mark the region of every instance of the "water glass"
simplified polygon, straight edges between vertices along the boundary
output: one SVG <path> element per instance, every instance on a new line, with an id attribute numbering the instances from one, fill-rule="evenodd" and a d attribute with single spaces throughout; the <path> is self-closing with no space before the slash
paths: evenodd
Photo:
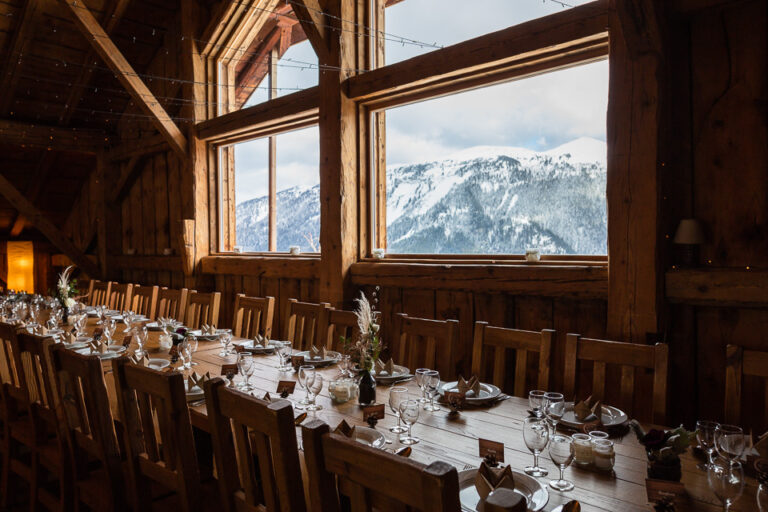
<path id="1" fill-rule="evenodd" d="M 196 336 L 192 335 L 188 335 L 185 339 L 185 345 L 186 359 L 185 368 L 189 369 L 193 366 L 198 365 L 198 363 L 192 361 L 193 354 L 197 351 L 199 346 L 199 342 Z"/>
<path id="2" fill-rule="evenodd" d="M 438 371 L 434 370 L 430 370 L 425 373 L 423 378 L 424 380 L 425 388 L 429 402 L 424 406 L 424 410 L 432 412 L 436 412 L 441 410 L 440 407 L 434 404 L 434 399 L 440 387 L 440 375 Z"/>
<path id="3" fill-rule="evenodd" d="M 74 324 L 76 335 L 79 337 L 83 335 L 85 327 L 87 320 L 87 316 L 84 312 L 76 315 L 74 320 Z"/>
<path id="4" fill-rule="evenodd" d="M 40 312 L 40 307 L 36 304 L 30 304 L 28 309 L 29 315 L 30 321 L 31 319 L 30 326 L 33 327 L 38 327 L 38 320 Z"/>
<path id="5" fill-rule="evenodd" d="M 342 377 L 347 377 L 351 376 L 350 365 L 351 367 L 351 359 L 349 354 L 342 354 L 340 360 L 339 364 L 341 372 Z"/>
<path id="6" fill-rule="evenodd" d="M 128 310 L 122 311 L 123 320 L 125 327 L 123 331 L 125 333 L 131 332 L 132 326 L 135 319 L 135 312 Z"/>
<path id="7" fill-rule="evenodd" d="M 299 387 L 305 390 L 305 397 L 295 404 L 297 409 L 304 409 L 309 403 L 309 388 L 314 382 L 316 371 L 313 365 L 301 365 L 297 374 L 297 380 Z"/>
<path id="8" fill-rule="evenodd" d="M 426 368 L 419 368 L 414 371 L 415 379 L 417 384 L 421 390 L 421 396 L 418 400 L 418 402 L 423 403 L 427 403 L 426 393 L 426 389 L 425 385 L 424 376 L 430 369 Z"/>
<path id="9" fill-rule="evenodd" d="M 524 419 L 523 428 L 524 441 L 527 448 L 534 454 L 534 462 L 532 466 L 528 466 L 524 470 L 526 474 L 537 477 L 548 475 L 548 471 L 539 466 L 539 454 L 546 448 L 549 438 L 549 428 L 546 419 L 542 418 L 530 417 Z"/>
<path id="10" fill-rule="evenodd" d="M 252 354 L 247 352 L 243 352 L 238 355 L 237 363 L 239 372 L 243 377 L 244 381 L 240 388 L 244 391 L 250 391 L 255 388 L 249 384 L 249 379 L 253 373 L 254 369 L 253 367 L 254 363 Z"/>
<path id="11" fill-rule="evenodd" d="M 743 469 L 740 463 L 734 462 L 729 459 L 719 457 L 714 459 L 707 474 L 709 486 L 723 506 L 724 512 L 728 512 L 732 504 L 740 497 L 743 492 L 745 482 Z"/>
<path id="12" fill-rule="evenodd" d="M 144 346 L 148 338 L 148 331 L 146 325 L 139 325 L 134 328 L 134 332 L 135 338 L 137 344 L 137 348 L 134 353 L 135 357 L 140 358 L 147 354 L 144 350 Z"/>
<path id="13" fill-rule="evenodd" d="M 292 369 L 291 361 L 292 349 L 292 342 L 288 341 L 284 341 L 280 342 L 276 342 L 280 344 L 276 347 L 276 352 L 278 356 L 280 365 L 278 369 L 279 371 L 284 372 L 291 371 Z"/>
<path id="14" fill-rule="evenodd" d="M 116 328 L 116 321 L 112 318 L 110 318 L 104 322 L 102 329 L 106 344 L 111 345 L 113 341 L 112 342 L 112 337 L 115 332 Z"/>
<path id="15" fill-rule="evenodd" d="M 563 492 L 573 490 L 574 486 L 572 482 L 565 480 L 563 476 L 564 471 L 572 462 L 574 454 L 573 440 L 568 436 L 560 434 L 554 434 L 550 440 L 549 445 L 549 449 L 550 457 L 554 463 L 558 466 L 560 472 L 559 479 L 550 481 L 549 484 L 553 489 Z"/>
<path id="16" fill-rule="evenodd" d="M 228 331 L 226 331 L 219 333 L 218 338 L 220 343 L 223 348 L 222 350 L 218 355 L 221 357 L 228 357 L 230 354 L 229 346 L 231 342 L 232 337 L 232 333 Z"/>
<path id="17" fill-rule="evenodd" d="M 314 378 L 312 384 L 308 386 L 308 403 L 306 409 L 310 411 L 315 411 L 322 410 L 323 406 L 316 403 L 316 396 L 322 391 L 323 383 L 323 376 L 319 373 L 315 373 Z"/>
<path id="18" fill-rule="evenodd" d="M 555 432 L 557 424 L 562 417 L 565 411 L 565 403 L 563 394 L 554 392 L 548 392 L 545 394 L 544 407 L 544 412 L 552 427 L 553 433 Z"/>
<path id="19" fill-rule="evenodd" d="M 700 448 L 706 452 L 707 456 L 707 462 L 698 464 L 697 467 L 703 471 L 708 471 L 712 463 L 715 450 L 715 440 L 717 428 L 720 426 L 717 422 L 705 420 L 699 420 L 696 424 L 696 435 Z"/>
<path id="20" fill-rule="evenodd" d="M 715 430 L 715 444 L 718 454 L 722 457 L 732 462 L 737 461 L 742 454 L 745 448 L 745 437 L 742 428 L 734 425 L 719 425 Z"/>
<path id="21" fill-rule="evenodd" d="M 421 439 L 412 436 L 412 427 L 418 420 L 420 409 L 420 403 L 416 400 L 403 400 L 399 405 L 400 416 L 407 427 L 407 433 L 399 438 L 400 444 L 409 445 L 417 444 Z"/>
<path id="22" fill-rule="evenodd" d="M 533 390 L 529 392 L 529 406 L 531 410 L 537 418 L 541 418 L 543 415 L 543 406 L 545 398 L 546 392 L 542 390 Z"/>
<path id="23" fill-rule="evenodd" d="M 768 512 L 768 482 L 764 482 L 759 485 L 756 498 L 757 502 L 760 512 Z"/>
<path id="24" fill-rule="evenodd" d="M 406 387 L 398 386 L 393 386 L 389 392 L 389 400 L 388 402 L 391 410 L 396 416 L 398 420 L 397 425 L 389 428 L 389 431 L 395 433 L 399 434 L 407 432 L 407 428 L 402 426 L 399 408 L 400 403 L 408 399 L 408 390 Z"/>

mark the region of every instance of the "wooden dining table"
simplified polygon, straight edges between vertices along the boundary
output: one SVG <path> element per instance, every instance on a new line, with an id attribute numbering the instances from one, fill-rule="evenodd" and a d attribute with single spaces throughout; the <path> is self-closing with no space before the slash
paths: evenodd
<path id="1" fill-rule="evenodd" d="M 513 396 L 486 407 L 467 408 L 456 415 L 449 415 L 445 404 L 439 412 L 421 411 L 418 421 L 413 427 L 413 435 L 421 441 L 412 447 L 411 459 L 427 464 L 439 460 L 452 464 L 460 471 L 478 466 L 481 461 L 478 438 L 504 443 L 504 463 L 519 471 L 533 462 L 533 456 L 523 442 L 523 421 L 528 415 L 528 400 Z M 549 479 L 557 478 L 558 470 L 545 451 L 540 458 L 540 465 L 549 470 L 549 476 L 537 479 L 547 488 L 549 499 L 544 510 L 550 511 L 574 499 L 579 501 L 584 511 L 632 512 L 653 510 L 647 499 L 646 486 L 647 456 L 632 432 L 619 438 L 613 438 L 616 455 L 614 470 L 609 474 L 572 465 L 565 470 L 565 478 L 575 483 L 574 490 L 562 493 L 548 486 Z M 326 383 L 340 375 L 338 365 L 316 369 L 324 378 L 323 389 L 316 399 L 322 410 L 309 413 L 306 421 L 317 418 L 334 428 L 343 420 L 351 425 L 368 426 L 356 401 L 339 404 L 332 401 Z M 682 456 L 682 481 L 688 494 L 688 505 L 678 506 L 677 510 L 718 511 L 723 507 L 708 486 L 706 473 L 696 467 L 701 460 L 689 451 Z M 268 391 L 274 399 L 278 398 L 276 387 L 279 380 L 296 380 L 295 372 L 280 372 L 277 354 L 254 355 L 255 370 L 249 381 L 254 388 L 252 395 L 262 398 Z M 222 346 L 216 341 L 200 341 L 192 360 L 197 363 L 192 370 L 199 374 L 209 373 L 213 377 L 221 376 L 222 365 L 237 362 L 236 352 L 222 357 Z M 742 496 L 730 509 L 737 512 L 757 510 L 756 499 L 757 481 L 748 477 Z M 398 420 L 387 405 L 385 418 L 379 421 L 375 428 L 389 440 L 384 449 L 395 450 L 401 447 L 397 435 L 388 431 Z M 208 432 L 209 426 L 205 404 L 190 406 L 190 417 L 194 427 Z M 119 420 L 110 361 L 104 360 L 105 378 L 115 418 Z M 387 404 L 389 386 L 379 385 L 377 389 L 377 403 Z M 407 387 L 412 395 L 417 396 L 421 393 L 415 382 L 411 381 L 396 384 Z M 168 351 L 151 352 L 148 357 L 169 359 Z M 304 393 L 298 386 L 288 400 L 298 401 Z M 87 328 L 90 333 L 96 328 L 96 319 L 90 319 Z M 156 340 L 160 333 L 150 330 L 150 340 Z M 233 382 L 237 387 L 243 380 L 238 375 Z M 133 342 L 127 352 L 132 353 L 136 348 Z M 234 338 L 233 343 L 243 343 L 242 339 Z M 118 324 L 118 334 L 124 325 Z M 301 429 L 297 427 L 297 435 L 301 436 Z"/>

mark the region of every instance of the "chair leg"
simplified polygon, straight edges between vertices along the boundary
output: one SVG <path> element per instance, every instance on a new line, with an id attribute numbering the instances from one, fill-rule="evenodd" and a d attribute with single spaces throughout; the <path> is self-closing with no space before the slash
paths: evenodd
<path id="1" fill-rule="evenodd" d="M 40 476 L 40 457 L 36 450 L 33 450 L 31 456 L 31 468 L 30 491 L 30 501 L 29 508 L 30 512 L 37 512 L 41 509 L 39 500 L 40 488 L 42 482 Z"/>
<path id="2" fill-rule="evenodd" d="M 4 439 L 2 440 L 3 448 L 2 473 L 0 477 L 0 510 L 6 510 L 9 506 L 9 482 L 11 471 L 10 466 L 11 454 L 9 434 L 7 430 L 4 433 Z"/>

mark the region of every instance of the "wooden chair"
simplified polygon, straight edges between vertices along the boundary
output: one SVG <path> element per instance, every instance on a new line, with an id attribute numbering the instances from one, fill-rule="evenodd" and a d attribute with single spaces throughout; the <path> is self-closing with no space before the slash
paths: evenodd
<path id="1" fill-rule="evenodd" d="M 399 336 L 399 344 L 395 363 L 407 366 L 412 371 L 419 367 L 424 367 L 439 370 L 442 379 L 449 379 L 454 377 L 456 373 L 454 355 L 454 351 L 457 345 L 459 337 L 459 322 L 455 320 L 435 320 L 410 317 L 403 313 L 398 313 L 395 318 L 396 330 Z"/>
<path id="2" fill-rule="evenodd" d="M 367 512 L 372 510 L 436 512 L 457 512 L 461 510 L 457 469 L 451 465 L 438 461 L 427 466 L 418 462 L 361 444 L 342 435 L 331 433 L 328 425 L 319 420 L 315 420 L 302 427 L 302 436 L 308 477 L 309 499 L 314 509 L 329 512 L 340 512 L 342 507 L 340 495 L 348 499 L 351 506 L 342 508 L 354 512 Z"/>
<path id="3" fill-rule="evenodd" d="M 329 303 L 313 303 L 301 302 L 296 299 L 289 299 L 286 314 L 285 329 L 284 333 L 287 341 L 291 341 L 295 350 L 307 350 L 313 345 L 318 346 L 326 341 L 321 333 L 327 332 L 326 328 L 327 324 L 327 313 L 330 307 Z"/>
<path id="4" fill-rule="evenodd" d="M 33 335 L 23 331 L 17 333 L 14 345 L 14 351 L 21 363 L 27 392 L 28 410 L 32 428 L 33 445 L 31 455 L 31 510 L 38 510 L 42 504 L 48 510 L 68 510 L 72 507 L 73 493 L 72 464 L 70 448 L 64 427 L 64 417 L 59 406 L 58 393 L 48 349 L 55 344 L 53 338 Z M 58 491 L 52 490 L 50 486 L 44 484 L 52 478 L 58 482 Z"/>
<path id="5" fill-rule="evenodd" d="M 185 319 L 184 324 L 188 327 L 194 329 L 200 328 L 202 324 L 212 325 L 216 326 L 218 322 L 221 294 L 220 292 L 201 293 L 194 290 L 190 290 L 187 296 L 187 301 L 185 309 Z"/>
<path id="6" fill-rule="evenodd" d="M 94 306 L 99 305 L 107 306 L 109 303 L 111 284 L 113 283 L 97 280 L 91 280 L 90 282 L 88 294 L 88 305 Z"/>
<path id="7" fill-rule="evenodd" d="M 228 388 L 224 379 L 218 378 L 204 384 L 208 416 L 211 429 L 221 499 L 225 512 L 266 511 L 300 512 L 306 510 L 303 482 L 299 460 L 292 404 L 288 401 L 267 402 Z"/>
<path id="8" fill-rule="evenodd" d="M 591 394 L 595 399 L 603 400 L 605 396 L 606 364 L 621 366 L 620 402 L 619 407 L 632 416 L 636 368 L 649 369 L 653 371 L 652 416 L 650 420 L 658 424 L 664 424 L 666 417 L 668 357 L 668 347 L 664 344 L 648 345 L 584 338 L 577 334 L 568 334 L 566 342 L 564 379 L 564 392 L 567 399 L 573 399 L 576 391 L 577 367 L 580 361 L 591 361 L 593 365 L 593 378 Z M 583 392 L 581 399 L 590 393 Z"/>
<path id="9" fill-rule="evenodd" d="M 258 334 L 270 339 L 272 335 L 272 327 L 275 301 L 274 297 L 247 297 L 243 294 L 237 294 L 235 298 L 233 318 L 233 332 L 234 336 L 252 339 Z"/>
<path id="10" fill-rule="evenodd" d="M 484 374 L 483 356 L 492 357 L 493 365 L 492 383 L 503 389 L 505 384 L 507 365 L 506 360 L 507 350 L 515 350 L 514 396 L 527 397 L 526 376 L 528 352 L 538 352 L 538 370 L 537 389 L 545 390 L 549 389 L 549 372 L 551 361 L 551 346 L 556 331 L 546 329 L 539 332 L 512 329 L 489 326 L 487 322 L 475 322 L 472 364 L 472 374 L 477 376 L 482 382 L 488 382 L 488 376 Z"/>
<path id="11" fill-rule="evenodd" d="M 75 498 L 76 504 L 85 504 L 90 510 L 112 510 L 121 511 L 129 509 L 125 485 L 126 477 L 121 470 L 121 457 L 104 377 L 104 370 L 100 358 L 95 355 L 85 355 L 69 350 L 61 343 L 50 347 L 49 353 L 58 386 L 59 401 L 63 409 L 69 443 L 72 448 Z"/>
<path id="12" fill-rule="evenodd" d="M 157 317 L 173 318 L 182 323 L 185 319 L 186 304 L 188 291 L 185 287 L 179 290 L 169 289 L 163 286 L 158 293 L 158 304 L 156 314 Z"/>
<path id="13" fill-rule="evenodd" d="M 132 302 L 132 298 L 133 284 L 119 284 L 115 282 L 112 282 L 109 291 L 109 296 L 108 307 L 113 310 L 124 311 Z"/>
<path id="14" fill-rule="evenodd" d="M 132 294 L 132 298 L 129 309 L 138 314 L 144 315 L 151 320 L 156 320 L 156 315 L 159 287 L 157 286 L 145 286 L 133 285 Z"/>
<path id="15" fill-rule="evenodd" d="M 179 372 L 163 372 L 132 364 L 126 357 L 113 360 L 113 369 L 118 404 L 126 435 L 125 445 L 130 475 L 131 495 L 135 497 L 134 508 L 136 512 L 152 511 L 153 484 L 175 494 L 176 504 L 163 507 L 179 506 L 183 511 L 213 510 L 204 506 L 202 501 L 206 496 L 202 489 L 189 412 L 186 400 L 184 378 Z"/>
<path id="16" fill-rule="evenodd" d="M 343 349 L 340 338 L 343 337 L 354 341 L 360 335 L 356 313 L 353 311 L 349 311 L 332 308 L 328 310 L 328 324 L 326 348 L 339 351 Z"/>
<path id="17" fill-rule="evenodd" d="M 742 381 L 744 376 L 753 376 L 768 379 L 768 352 L 751 350 L 735 345 L 730 344 L 726 346 L 725 421 L 730 424 L 742 425 L 741 405 L 742 393 Z M 765 398 L 765 412 L 764 421 L 768 421 L 768 394 Z M 766 389 L 768 389 L 768 380 L 766 380 Z"/>

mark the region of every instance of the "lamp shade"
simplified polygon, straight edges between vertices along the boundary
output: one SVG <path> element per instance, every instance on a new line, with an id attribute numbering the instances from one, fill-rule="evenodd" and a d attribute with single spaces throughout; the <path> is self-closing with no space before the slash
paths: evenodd
<path id="1" fill-rule="evenodd" d="M 7 251 L 8 277 L 7 281 L 8 289 L 30 293 L 34 293 L 34 269 L 33 265 L 34 258 L 33 243 L 28 241 L 9 241 L 7 244 Z"/>
<path id="2" fill-rule="evenodd" d="M 689 219 L 682 219 L 679 224 L 673 240 L 675 244 L 699 245 L 705 242 L 704 232 L 701 223 L 696 219 L 691 218 Z"/>

